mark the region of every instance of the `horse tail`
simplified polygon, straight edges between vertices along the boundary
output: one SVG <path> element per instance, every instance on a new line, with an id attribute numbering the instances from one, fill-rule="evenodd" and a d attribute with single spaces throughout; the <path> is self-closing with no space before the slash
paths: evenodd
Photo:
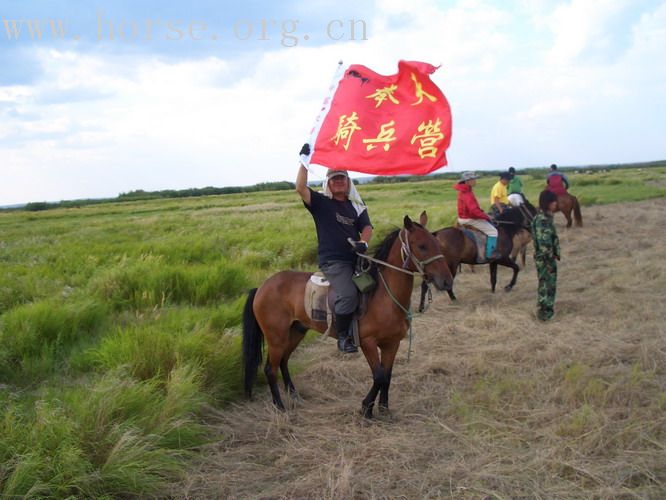
<path id="1" fill-rule="evenodd" d="M 247 300 L 244 307 L 243 316 L 243 326 L 242 355 L 244 378 L 244 387 L 246 396 L 251 398 L 252 390 L 257 374 L 257 370 L 262 361 L 263 341 L 263 333 L 256 319 L 253 309 L 253 305 L 257 290 L 256 287 L 249 292 Z"/>
<path id="2" fill-rule="evenodd" d="M 572 196 L 573 200 L 573 209 L 575 221 L 576 225 L 580 227 L 581 226 L 583 225 L 582 216 L 580 206 L 578 200 L 575 196 Z"/>

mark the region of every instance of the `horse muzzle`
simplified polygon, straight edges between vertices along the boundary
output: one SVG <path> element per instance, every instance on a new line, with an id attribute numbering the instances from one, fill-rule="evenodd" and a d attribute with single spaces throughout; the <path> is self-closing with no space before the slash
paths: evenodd
<path id="1" fill-rule="evenodd" d="M 435 288 L 440 291 L 448 291 L 452 290 L 453 283 L 453 279 L 450 275 L 446 276 L 446 275 L 442 273 L 434 274 L 426 273 L 426 281 L 434 284 Z"/>

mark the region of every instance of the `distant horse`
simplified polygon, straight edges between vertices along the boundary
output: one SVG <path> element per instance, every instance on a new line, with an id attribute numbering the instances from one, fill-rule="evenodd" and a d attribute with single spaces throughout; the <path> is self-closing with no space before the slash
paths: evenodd
<path id="1" fill-rule="evenodd" d="M 567 220 L 567 227 L 571 227 L 572 223 L 571 212 L 573 211 L 576 226 L 581 227 L 583 224 L 581 211 L 579 203 L 576 197 L 568 193 L 557 196 L 558 206 L 557 211 L 561 211 Z"/>
<path id="2" fill-rule="evenodd" d="M 497 277 L 497 266 L 501 265 L 513 269 L 513 275 L 509 284 L 505 287 L 505 291 L 510 291 L 516 283 L 518 274 L 520 269 L 515 262 L 515 255 L 512 259 L 512 255 L 514 237 L 521 231 L 528 230 L 529 223 L 536 213 L 536 208 L 527 201 L 520 207 L 514 207 L 506 209 L 497 217 L 498 227 L 497 249 L 500 254 L 500 258 L 482 264 L 489 264 L 490 271 L 491 291 L 495 292 Z M 461 263 L 473 265 L 478 265 L 477 258 L 478 249 L 476 243 L 460 229 L 456 227 L 447 227 L 433 233 L 440 243 L 452 276 L 455 278 L 458 268 Z M 424 282 L 421 286 L 422 290 L 419 311 L 423 311 L 425 307 L 425 298 L 428 288 L 428 284 Z M 457 300 L 452 287 L 447 292 L 451 300 Z"/>
<path id="3" fill-rule="evenodd" d="M 438 290 L 450 289 L 453 280 L 438 240 L 420 224 L 415 223 L 405 215 L 403 228 L 395 230 L 384 239 L 373 257 L 387 265 L 373 263 L 371 271 L 378 285 L 368 298 L 366 311 L 359 321 L 360 346 L 371 369 L 373 380 L 372 387 L 362 402 L 362 413 L 371 419 L 374 403 L 379 393 L 379 410 L 388 410 L 388 396 L 393 364 L 401 339 L 405 337 L 408 327 L 408 314 L 415 273 L 422 276 L 425 280 L 432 281 Z M 312 274 L 306 272 L 282 271 L 269 277 L 259 288 L 250 291 L 243 313 L 243 356 L 245 393 L 250 397 L 262 356 L 263 340 L 267 341 L 268 351 L 264 372 L 268 381 L 274 404 L 280 409 L 285 409 L 277 383 L 278 367 L 281 371 L 285 388 L 292 396 L 298 396 L 288 371 L 288 359 L 309 328 L 322 333 L 328 328 L 326 322 L 314 321 L 308 317 L 304 304 L 305 287 Z"/>

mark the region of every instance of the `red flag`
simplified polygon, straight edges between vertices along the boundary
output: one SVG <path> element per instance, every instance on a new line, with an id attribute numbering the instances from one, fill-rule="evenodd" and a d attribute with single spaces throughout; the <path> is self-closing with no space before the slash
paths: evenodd
<path id="1" fill-rule="evenodd" d="M 372 174 L 390 175 L 403 174 L 424 175 L 446 165 L 446 152 L 451 140 L 452 121 L 450 107 L 444 95 L 428 76 L 438 68 L 426 63 L 399 61 L 397 74 L 389 76 L 379 75 L 363 65 L 350 65 L 339 82 L 328 111 L 315 138 L 311 162 L 331 168 L 337 168 Z"/>

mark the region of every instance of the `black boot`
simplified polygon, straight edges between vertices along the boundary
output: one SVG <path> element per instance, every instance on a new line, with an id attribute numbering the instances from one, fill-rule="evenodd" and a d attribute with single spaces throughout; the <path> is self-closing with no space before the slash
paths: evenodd
<path id="1" fill-rule="evenodd" d="M 335 324 L 338 338 L 337 343 L 339 350 L 344 353 L 356 353 L 358 350 L 353 341 L 353 335 L 351 325 L 353 314 L 335 314 Z"/>

